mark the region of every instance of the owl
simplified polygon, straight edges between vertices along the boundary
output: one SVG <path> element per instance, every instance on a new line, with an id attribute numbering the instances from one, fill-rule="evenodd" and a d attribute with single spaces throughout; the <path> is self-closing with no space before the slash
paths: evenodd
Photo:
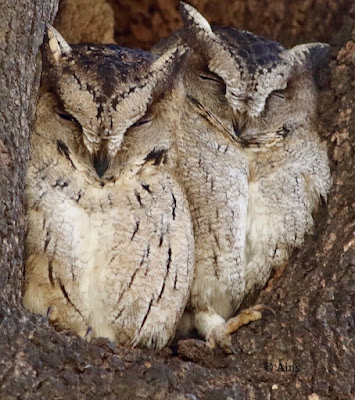
<path id="1" fill-rule="evenodd" d="M 194 328 L 205 338 L 212 347 L 216 341 L 228 352 L 234 351 L 226 321 L 235 314 L 245 291 L 244 262 L 244 254 L 246 231 L 248 187 L 248 161 L 243 149 L 233 138 L 234 130 L 231 111 L 225 96 L 225 84 L 221 78 L 209 71 L 204 60 L 197 51 L 192 50 L 187 54 L 181 69 L 186 101 L 181 105 L 181 118 L 180 129 L 176 131 L 177 163 L 180 181 L 186 192 L 192 218 L 195 240 L 195 270 L 189 303 L 178 329 L 177 338 L 183 337 Z M 179 39 L 175 35 L 151 50 L 160 55 L 179 46 Z M 243 316 L 244 320 L 250 316 L 255 317 L 250 309 Z"/>
<path id="2" fill-rule="evenodd" d="M 312 212 L 316 209 L 321 199 L 326 199 L 331 187 L 331 178 L 326 148 L 318 136 L 316 126 L 316 91 L 311 72 L 327 53 L 327 45 L 318 43 L 300 45 L 288 50 L 278 43 L 247 32 L 225 27 L 213 27 L 191 6 L 181 2 L 181 11 L 185 27 L 155 47 L 153 51 L 158 54 L 185 43 L 190 47 L 190 55 L 185 62 L 185 88 L 209 121 L 217 121 L 222 130 L 214 126 L 215 133 L 221 138 L 227 135 L 232 143 L 228 148 L 232 148 L 237 158 L 217 177 L 221 185 L 219 189 L 228 199 L 231 185 L 237 185 L 238 191 L 243 186 L 243 196 L 239 198 L 238 209 L 246 209 L 236 222 L 224 215 L 222 224 L 225 230 L 237 228 L 244 237 L 237 244 L 242 263 L 225 262 L 221 268 L 229 278 L 228 285 L 235 288 L 229 301 L 220 295 L 227 292 L 225 283 L 216 278 L 214 287 L 208 286 L 211 291 L 210 302 L 204 303 L 199 300 L 204 297 L 209 267 L 198 263 L 199 252 L 196 247 L 196 269 L 191 302 L 195 318 L 194 323 L 198 330 L 212 345 L 217 343 L 230 352 L 230 335 L 244 323 L 261 318 L 262 305 L 258 305 L 242 311 L 232 319 L 239 306 L 266 284 L 273 270 L 284 266 L 292 248 L 301 246 L 305 235 L 313 226 Z M 231 319 L 212 328 L 205 329 L 196 316 L 201 312 L 212 308 L 220 316 Z M 237 170 L 240 178 L 235 182 L 227 179 Z M 215 241 L 206 239 L 205 246 L 212 249 Z M 211 229 L 214 235 L 218 235 L 219 226 L 213 225 Z M 241 186 L 241 162 L 245 176 Z M 223 313 L 216 306 L 217 301 L 227 312 Z M 207 218 L 204 210 L 200 206 L 201 218 Z M 206 85 L 213 87 L 213 91 L 206 90 Z M 222 256 L 227 260 L 229 252 Z"/>
<path id="3" fill-rule="evenodd" d="M 174 132 L 179 124 L 179 111 L 170 106 L 175 84 L 174 76 L 183 57 L 184 48 L 177 48 L 157 59 L 148 52 L 127 49 L 112 45 L 68 45 L 54 28 L 48 26 L 48 38 L 44 46 L 44 70 L 34 132 L 31 141 L 31 154 L 27 174 L 26 190 L 28 205 L 28 231 L 26 241 L 26 254 L 24 304 L 30 311 L 49 316 L 50 321 L 84 336 L 90 331 L 92 337 L 105 337 L 124 345 L 160 349 L 170 342 L 186 305 L 193 275 L 194 257 L 194 242 L 190 212 L 185 194 L 176 177 L 173 162 Z"/>

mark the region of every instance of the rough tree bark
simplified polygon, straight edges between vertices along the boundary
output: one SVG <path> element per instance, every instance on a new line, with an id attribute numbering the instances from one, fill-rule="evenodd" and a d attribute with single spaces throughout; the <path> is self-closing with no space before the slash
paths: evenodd
<path id="1" fill-rule="evenodd" d="M 333 40 L 329 73 L 321 79 L 320 115 L 321 136 L 328 142 L 334 182 L 328 205 L 318 212 L 314 234 L 306 238 L 305 246 L 294 254 L 283 276 L 274 282 L 271 290 L 261 293 L 258 301 L 271 305 L 277 315 L 268 314 L 261 320 L 239 330 L 234 339 L 239 356 L 227 356 L 220 350 L 209 351 L 199 340 L 180 341 L 176 356 L 168 348 L 157 354 L 149 351 L 123 349 L 106 340 L 98 339 L 89 344 L 74 335 L 54 331 L 43 319 L 28 313 L 21 307 L 22 247 L 24 227 L 23 198 L 24 167 L 28 151 L 28 137 L 32 120 L 38 83 L 37 52 L 43 33 L 43 22 L 52 19 L 57 2 L 0 0 L 1 63 L 0 78 L 0 170 L 0 398 L 5 400 L 20 399 L 191 399 L 297 399 L 320 400 L 351 399 L 355 397 L 354 370 L 354 218 L 350 211 L 355 198 L 353 145 L 355 121 L 352 109 L 354 105 L 355 35 L 355 10 L 348 12 L 350 1 L 342 0 L 296 0 L 286 13 L 286 1 L 263 1 L 263 9 L 256 0 L 222 1 L 191 1 L 212 21 L 242 27 L 280 39 L 285 45 L 303 41 L 330 40 L 341 25 L 344 15 L 348 14 L 340 32 Z M 116 21 L 115 39 L 120 44 L 147 47 L 179 25 L 176 9 L 177 2 L 158 0 L 102 1 L 108 21 Z M 75 23 L 76 29 L 66 23 L 65 13 L 71 13 L 82 0 L 72 1 L 71 8 L 65 6 L 66 0 L 62 0 L 61 10 L 55 22 L 66 38 L 76 41 L 111 41 L 114 32 L 111 23 L 102 29 L 102 18 L 96 15 L 89 18 L 92 23 Z M 85 8 L 81 18 L 73 16 L 73 21 L 85 21 Z"/>
<path id="2" fill-rule="evenodd" d="M 59 9 L 55 21 L 55 27 L 65 35 L 65 39 L 70 43 L 100 43 L 104 44 L 109 43 L 114 43 L 114 26 L 115 22 L 113 10 L 107 0 L 62 0 L 59 4 Z"/>
<path id="3" fill-rule="evenodd" d="M 3 300 L 12 304 L 18 304 L 20 295 L 22 271 L 22 255 L 24 231 L 23 188 L 25 165 L 28 153 L 28 140 L 34 114 L 40 71 L 37 57 L 39 46 L 43 37 L 44 22 L 55 15 L 56 9 L 56 1 L 47 2 L 38 0 L 34 2 L 27 0 L 18 1 L 10 0 L 2 0 L 0 4 L 0 106 L 0 166 L 1 170 L 0 179 L 0 295 Z"/>
<path id="4" fill-rule="evenodd" d="M 290 46 L 300 42 L 313 41 L 330 41 L 333 33 L 339 30 L 342 24 L 342 17 L 349 9 L 352 2 L 351 0 L 249 0 L 191 0 L 187 2 L 194 6 L 207 18 L 210 23 L 233 26 L 239 29 L 245 29 L 279 40 L 285 45 Z M 123 45 L 148 48 L 160 38 L 167 35 L 181 26 L 178 8 L 179 0 L 106 0 L 115 9 L 116 31 L 116 40 Z"/>

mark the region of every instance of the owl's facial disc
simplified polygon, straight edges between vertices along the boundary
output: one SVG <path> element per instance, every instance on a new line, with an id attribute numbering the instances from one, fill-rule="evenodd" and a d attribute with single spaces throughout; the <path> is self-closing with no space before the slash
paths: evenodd
<path id="1" fill-rule="evenodd" d="M 168 51 L 157 59 L 150 53 L 139 50 L 126 49 L 113 45 L 76 45 L 70 46 L 54 28 L 48 26 L 48 41 L 45 45 L 44 50 L 45 61 L 50 64 L 48 74 L 62 104 L 66 119 L 73 119 L 80 128 L 75 130 L 75 134 L 80 135 L 81 141 L 87 150 L 91 159 L 93 167 L 99 177 L 103 177 L 121 147 L 126 131 L 144 117 L 149 107 L 167 88 L 167 82 L 171 82 L 171 74 L 185 50 L 182 46 Z"/>

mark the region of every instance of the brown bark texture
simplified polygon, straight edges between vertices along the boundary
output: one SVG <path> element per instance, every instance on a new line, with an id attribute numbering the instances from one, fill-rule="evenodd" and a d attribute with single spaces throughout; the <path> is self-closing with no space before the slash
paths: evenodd
<path id="1" fill-rule="evenodd" d="M 287 46 L 309 41 L 330 41 L 335 32 L 339 30 L 342 24 L 342 17 L 349 11 L 352 0 L 224 0 L 192 0 L 186 1 L 198 9 L 208 20 L 211 24 L 233 26 L 238 29 L 245 29 L 280 41 Z M 115 12 L 115 36 L 118 43 L 126 46 L 148 48 L 161 38 L 181 27 L 181 21 L 178 10 L 180 0 L 108 0 Z"/>
<path id="2" fill-rule="evenodd" d="M 19 304 L 23 271 L 22 253 L 25 227 L 23 191 L 24 187 L 25 165 L 28 154 L 29 135 L 34 116 L 40 73 L 38 52 L 43 37 L 44 23 L 54 17 L 56 10 L 56 1 L 0 0 L 0 132 L 0 288 L 0 301 L 13 304 Z"/>
<path id="3" fill-rule="evenodd" d="M 354 141 L 355 11 L 346 0 L 297 0 L 291 3 L 285 1 L 228 0 L 191 1 L 210 21 L 244 28 L 276 38 L 286 45 L 319 40 L 331 42 L 330 66 L 321 70 L 319 115 L 321 135 L 328 145 L 334 183 L 327 205 L 322 206 L 315 217 L 316 222 L 314 233 L 306 237 L 304 247 L 294 253 L 283 275 L 261 293 L 257 301 L 273 307 L 275 314 L 265 313 L 263 319 L 240 329 L 234 337 L 234 343 L 239 355 L 226 356 L 220 349 L 210 350 L 199 340 L 181 340 L 175 350 L 165 349 L 157 354 L 151 351 L 125 349 L 103 339 L 96 339 L 89 343 L 68 332 L 58 332 L 48 326 L 45 320 L 22 309 L 20 296 L 24 223 L 23 212 L 23 182 L 25 161 L 28 153 L 28 137 L 33 115 L 38 78 L 37 53 L 44 25 L 40 22 L 52 19 L 55 2 L 35 1 L 0 1 L 0 59 L 1 63 L 0 80 L 1 109 L 0 114 L 0 265 L 0 399 L 167 399 L 171 400 L 272 399 L 345 400 L 355 398 L 354 293 L 354 222 L 353 205 L 355 196 Z M 166 0 L 101 1 L 107 19 L 115 22 L 115 40 L 122 45 L 148 47 L 180 25 L 176 2 Z M 106 42 L 113 38 L 113 25 L 103 26 L 103 19 L 90 9 L 90 1 L 84 8 L 74 6 L 83 2 L 62 0 L 56 25 L 68 40 Z M 69 9 L 82 15 L 73 17 L 74 24 L 67 23 L 66 14 Z M 92 24 L 83 23 L 87 14 Z"/>
<path id="4" fill-rule="evenodd" d="M 105 0 L 64 0 L 59 2 L 59 9 L 55 21 L 55 26 L 57 30 L 65 35 L 65 39 L 71 44 L 78 43 L 100 43 L 105 44 L 110 43 L 114 43 L 114 30 L 115 20 L 113 10 L 110 4 Z"/>

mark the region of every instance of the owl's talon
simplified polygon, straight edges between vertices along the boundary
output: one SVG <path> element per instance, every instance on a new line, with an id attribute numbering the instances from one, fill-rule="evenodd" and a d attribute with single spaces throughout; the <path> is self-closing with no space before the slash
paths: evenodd
<path id="1" fill-rule="evenodd" d="M 46 315 L 47 320 L 49 320 L 50 314 L 52 313 L 53 309 L 51 306 L 49 307 L 48 307 Z"/>
<path id="2" fill-rule="evenodd" d="M 257 311 L 270 311 L 276 318 L 276 313 L 274 309 L 272 307 L 262 304 L 258 304 L 260 305 L 257 305 L 253 307 L 252 308 Z"/>
<path id="3" fill-rule="evenodd" d="M 217 345 L 224 350 L 225 353 L 229 354 L 233 354 L 237 355 L 238 354 L 232 343 L 232 338 L 230 334 L 228 334 L 227 329 L 227 324 L 224 324 L 220 326 L 215 328 L 212 332 L 208 339 L 207 343 L 208 347 L 212 349 Z"/>
<path id="4" fill-rule="evenodd" d="M 210 349 L 214 349 L 216 346 L 216 344 L 220 347 L 228 354 L 233 354 L 238 355 L 238 354 L 232 343 L 232 340 L 231 335 L 225 335 L 224 329 L 219 330 L 217 327 L 212 333 L 206 343 L 207 345 Z"/>
<path id="5" fill-rule="evenodd" d="M 259 311 L 270 311 L 275 317 L 276 315 L 276 313 L 274 309 L 269 306 L 263 304 L 260 304 L 250 307 L 244 311 L 248 310 Z M 243 314 L 243 311 L 242 312 Z"/>
<path id="6" fill-rule="evenodd" d="M 223 349 L 226 353 L 233 354 L 237 356 L 238 356 L 238 352 L 237 351 L 233 345 L 232 343 L 229 343 L 226 348 L 225 346 Z"/>
<path id="7" fill-rule="evenodd" d="M 84 337 L 85 340 L 90 341 L 91 341 L 92 329 L 92 327 L 89 327 L 86 332 L 85 336 Z"/>

